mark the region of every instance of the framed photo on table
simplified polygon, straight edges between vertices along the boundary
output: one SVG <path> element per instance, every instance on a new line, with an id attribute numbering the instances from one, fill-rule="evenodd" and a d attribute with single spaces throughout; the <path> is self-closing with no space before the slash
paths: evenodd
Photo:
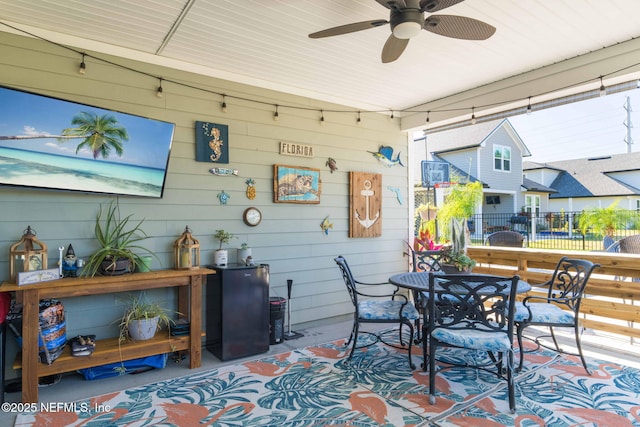
<path id="1" fill-rule="evenodd" d="M 320 170 L 311 168 L 281 165 L 274 165 L 274 203 L 290 203 L 313 204 L 320 204 L 320 199 L 321 189 Z"/>

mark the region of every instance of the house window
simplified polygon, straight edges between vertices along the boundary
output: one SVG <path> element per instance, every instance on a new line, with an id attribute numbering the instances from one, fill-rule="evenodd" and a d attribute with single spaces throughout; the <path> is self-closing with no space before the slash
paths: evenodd
<path id="1" fill-rule="evenodd" d="M 506 146 L 494 145 L 494 170 L 509 171 L 511 170 L 511 148 Z"/>
<path id="2" fill-rule="evenodd" d="M 531 214 L 534 213 L 537 217 L 540 213 L 540 196 L 538 195 L 526 195 L 525 198 L 525 205 L 524 207 L 525 213 Z"/>

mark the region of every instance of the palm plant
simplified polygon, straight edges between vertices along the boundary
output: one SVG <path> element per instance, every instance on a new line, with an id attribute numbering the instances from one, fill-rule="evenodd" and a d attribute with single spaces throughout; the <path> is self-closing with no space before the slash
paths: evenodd
<path id="1" fill-rule="evenodd" d="M 588 230 L 597 236 L 603 236 L 603 248 L 606 249 L 607 245 L 604 240 L 615 241 L 615 233 L 617 229 L 624 228 L 629 216 L 626 210 L 617 207 L 619 200 L 604 208 L 593 208 L 584 210 L 579 217 L 578 226 L 582 234 L 585 236 Z"/>
<path id="2" fill-rule="evenodd" d="M 61 134 L 65 137 L 80 138 L 85 138 L 76 148 L 76 154 L 84 147 L 88 148 L 92 151 L 94 160 L 99 156 L 105 159 L 109 157 L 112 149 L 121 157 L 123 150 L 122 141 L 128 141 L 129 137 L 126 128 L 118 126 L 118 121 L 114 116 L 107 114 L 99 116 L 91 112 L 83 111 L 72 119 L 72 124 L 77 126 L 75 127 L 63 129 Z M 64 138 L 57 138 L 60 140 Z"/>
<path id="3" fill-rule="evenodd" d="M 469 232 L 467 225 L 467 219 L 472 217 L 481 202 L 482 190 L 482 184 L 477 181 L 475 182 L 469 182 L 463 185 L 455 185 L 447 195 L 444 204 L 439 209 L 437 216 L 438 221 L 446 227 L 442 228 L 447 232 L 447 236 L 451 243 L 450 247 L 445 247 L 443 251 L 445 263 L 449 263 L 455 265 L 459 270 L 463 270 L 471 268 L 475 265 L 475 261 L 471 259 L 466 255 L 466 251 Z"/>

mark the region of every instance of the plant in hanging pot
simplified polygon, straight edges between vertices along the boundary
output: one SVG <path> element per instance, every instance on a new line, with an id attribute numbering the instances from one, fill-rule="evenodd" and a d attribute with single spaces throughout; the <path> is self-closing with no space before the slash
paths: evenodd
<path id="1" fill-rule="evenodd" d="M 115 275 L 133 272 L 136 266 L 143 264 L 142 257 L 133 250 L 150 254 L 157 258 L 150 250 L 137 244 L 148 237 L 141 227 L 143 219 L 134 225 L 130 225 L 131 215 L 121 218 L 118 203 L 112 201 L 104 214 L 102 205 L 96 217 L 94 230 L 96 239 L 101 247 L 90 256 L 80 275 L 93 277 L 97 274 L 106 275 Z"/>
<path id="2" fill-rule="evenodd" d="M 228 261 L 228 252 L 226 249 L 222 249 L 223 244 L 229 244 L 230 240 L 235 237 L 232 233 L 227 232 L 222 229 L 218 229 L 213 237 L 219 241 L 219 249 L 215 251 L 214 256 L 214 264 L 217 266 L 226 266 Z"/>
<path id="3" fill-rule="evenodd" d="M 145 294 L 138 296 L 130 296 L 128 304 L 122 317 L 119 321 L 119 330 L 120 328 L 119 341 L 122 342 L 130 338 L 137 341 L 151 339 L 155 334 L 159 330 L 164 326 L 168 328 L 174 323 L 173 319 L 169 316 L 169 311 L 156 302 L 149 301 Z"/>

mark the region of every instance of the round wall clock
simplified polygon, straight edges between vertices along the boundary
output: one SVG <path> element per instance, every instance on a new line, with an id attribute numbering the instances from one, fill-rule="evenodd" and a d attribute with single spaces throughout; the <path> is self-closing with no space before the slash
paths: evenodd
<path id="1" fill-rule="evenodd" d="M 243 216 L 243 221 L 249 226 L 257 226 L 261 222 L 262 218 L 262 214 L 258 208 L 254 207 L 249 207 L 244 211 Z"/>

